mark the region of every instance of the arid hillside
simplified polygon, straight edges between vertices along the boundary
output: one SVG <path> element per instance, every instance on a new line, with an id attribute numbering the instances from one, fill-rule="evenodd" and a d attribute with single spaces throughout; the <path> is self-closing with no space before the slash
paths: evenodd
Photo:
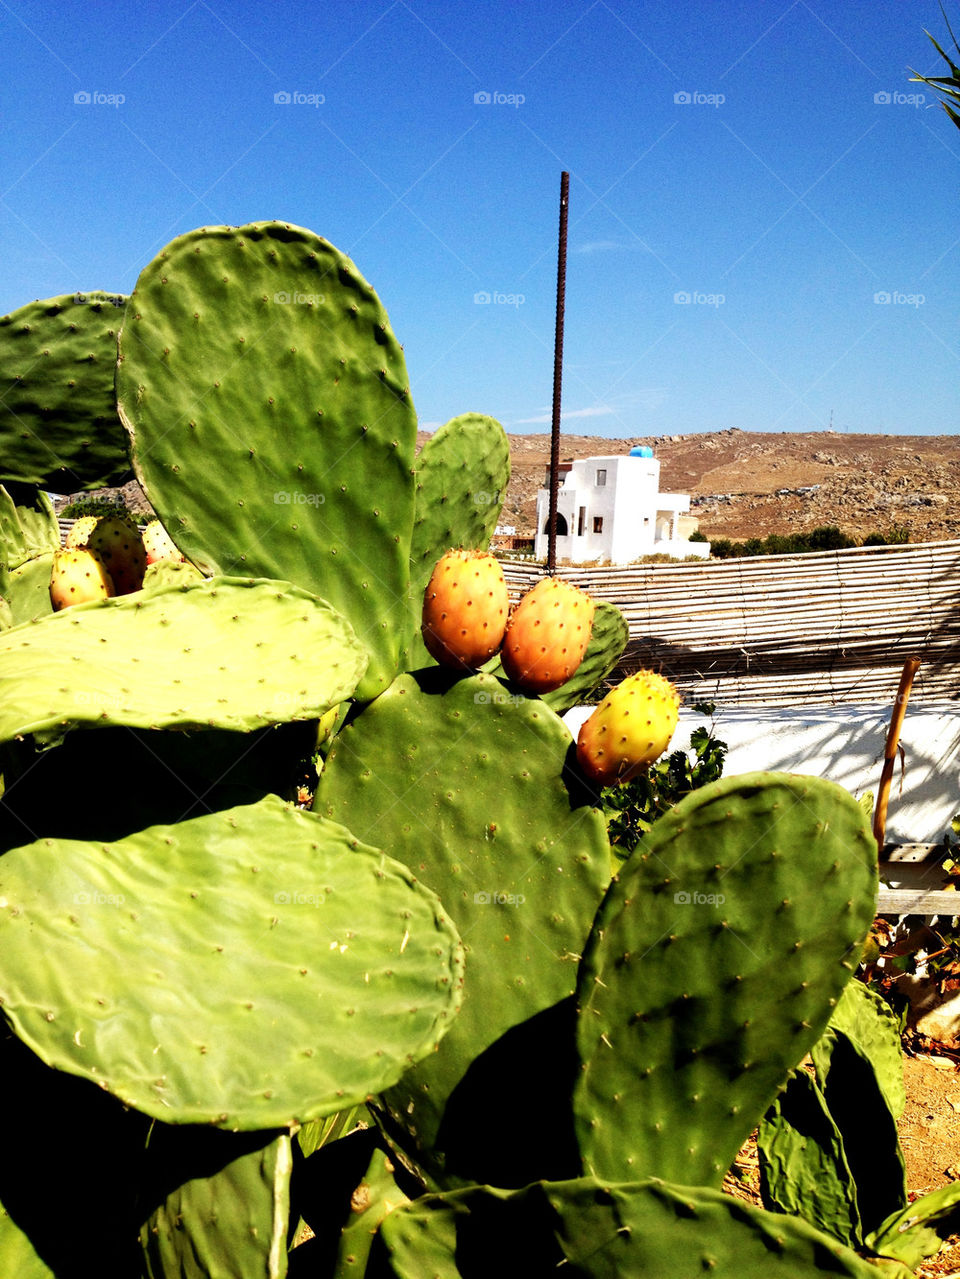
<path id="1" fill-rule="evenodd" d="M 859 435 L 831 432 L 759 433 L 734 430 L 713 433 L 614 440 L 565 434 L 561 441 L 561 459 L 625 453 L 635 444 L 650 444 L 661 463 L 661 490 L 689 493 L 702 532 L 709 538 L 741 539 L 835 525 L 859 541 L 872 532 L 887 533 L 892 527 L 906 529 L 911 541 L 960 538 L 960 436 Z M 533 534 L 537 488 L 543 485 L 550 452 L 549 435 L 510 435 L 513 472 L 501 523 L 515 526 L 518 534 Z"/>

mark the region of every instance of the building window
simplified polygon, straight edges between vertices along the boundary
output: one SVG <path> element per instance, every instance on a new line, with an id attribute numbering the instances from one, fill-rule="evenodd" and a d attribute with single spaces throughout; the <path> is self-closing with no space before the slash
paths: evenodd
<path id="1" fill-rule="evenodd" d="M 582 506 L 579 508 L 578 523 L 578 536 L 583 536 L 585 531 L 586 513 L 586 508 Z"/>
<path id="2" fill-rule="evenodd" d="M 598 469 L 596 473 L 596 486 L 605 486 L 607 474 L 606 469 Z"/>
<path id="3" fill-rule="evenodd" d="M 603 517 L 593 517 L 593 531 L 595 534 L 603 532 Z"/>
<path id="4" fill-rule="evenodd" d="M 564 516 L 558 512 L 556 518 L 556 535 L 559 537 L 564 537 L 568 535 L 568 529 L 567 522 Z M 543 528 L 543 533 L 548 535 L 550 530 L 550 520 L 548 515 Z"/>

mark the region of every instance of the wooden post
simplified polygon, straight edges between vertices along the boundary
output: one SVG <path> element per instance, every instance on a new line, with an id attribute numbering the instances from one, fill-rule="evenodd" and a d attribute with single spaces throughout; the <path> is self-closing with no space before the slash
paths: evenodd
<path id="1" fill-rule="evenodd" d="M 913 681 L 921 662 L 919 658 L 910 658 L 904 664 L 886 741 L 884 760 L 874 813 L 873 832 L 878 844 L 878 853 L 882 855 L 885 839 L 885 832 L 889 794 L 904 716 Z"/>

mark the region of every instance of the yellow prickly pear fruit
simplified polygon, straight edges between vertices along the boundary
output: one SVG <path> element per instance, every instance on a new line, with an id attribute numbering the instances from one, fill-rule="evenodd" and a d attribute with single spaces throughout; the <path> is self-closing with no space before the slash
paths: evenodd
<path id="1" fill-rule="evenodd" d="M 591 597 L 575 586 L 561 579 L 549 577 L 542 579 L 522 597 L 511 614 L 504 639 L 501 660 L 505 674 L 525 691 L 536 694 L 552 691 L 566 682 L 580 665 L 590 641 L 595 605 Z"/>
<path id="2" fill-rule="evenodd" d="M 71 605 L 113 597 L 115 593 L 113 580 L 102 559 L 97 553 L 85 548 L 65 548 L 54 553 L 50 585 L 50 599 L 55 612 Z"/>
<path id="3" fill-rule="evenodd" d="M 116 595 L 123 595 L 141 589 L 146 568 L 146 554 L 140 533 L 134 521 L 128 516 L 112 515 L 98 518 L 95 527 L 87 536 L 86 548 L 98 552 L 112 578 Z"/>
<path id="4" fill-rule="evenodd" d="M 680 698 L 674 685 L 662 675 L 646 670 L 641 670 L 625 679 L 605 697 L 582 726 L 577 740 L 577 756 L 582 769 L 598 786 L 607 786 L 626 781 L 645 770 L 666 751 L 677 725 Z"/>
<path id="5" fill-rule="evenodd" d="M 146 555 L 146 562 L 147 566 L 162 560 L 171 560 L 179 562 L 185 562 L 185 558 L 176 546 L 159 520 L 152 520 L 145 527 L 142 534 L 142 539 Z"/>
<path id="6" fill-rule="evenodd" d="M 424 593 L 421 631 L 426 648 L 440 664 L 459 670 L 477 669 L 496 653 L 503 639 L 509 608 L 508 591 L 500 564 L 492 554 L 477 550 L 451 549 L 442 556 L 435 567 Z"/>
<path id="7" fill-rule="evenodd" d="M 100 517 L 92 515 L 78 518 L 69 531 L 65 540 L 65 547 L 70 549 L 86 547 L 88 536 L 96 526 L 97 522 Z"/>

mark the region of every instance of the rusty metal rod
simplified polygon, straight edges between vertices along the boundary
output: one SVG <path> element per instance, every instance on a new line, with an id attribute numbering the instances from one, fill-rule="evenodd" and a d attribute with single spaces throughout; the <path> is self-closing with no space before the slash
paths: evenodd
<path id="1" fill-rule="evenodd" d="M 561 174 L 555 339 L 549 497 L 547 573 L 552 574 L 556 571 L 556 542 L 559 477 L 559 457 L 563 344 L 565 305 L 565 288 L 569 191 L 569 173 L 565 171 Z"/>

